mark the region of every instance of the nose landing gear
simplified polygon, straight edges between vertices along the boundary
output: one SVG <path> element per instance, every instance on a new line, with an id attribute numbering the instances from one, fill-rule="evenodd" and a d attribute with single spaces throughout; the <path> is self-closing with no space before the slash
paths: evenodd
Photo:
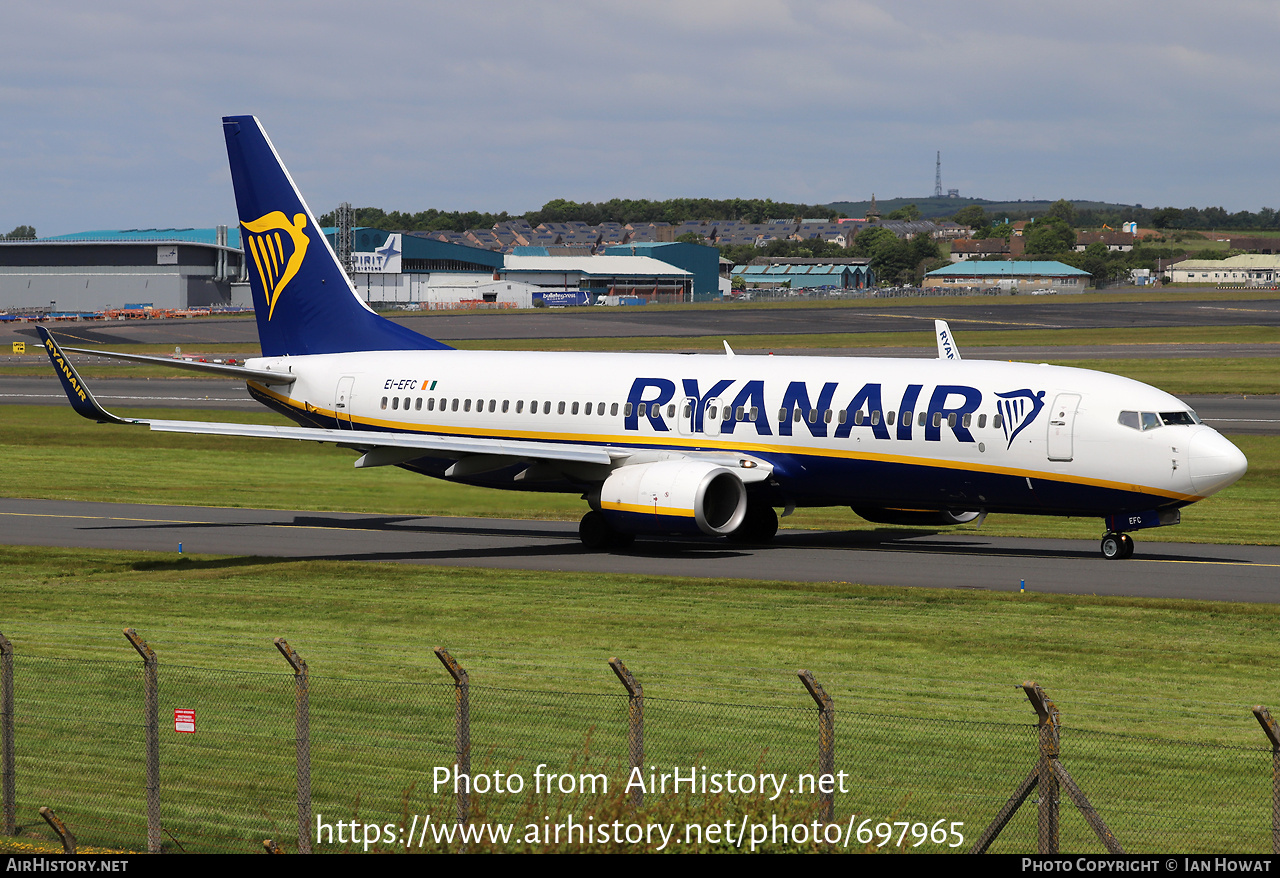
<path id="1" fill-rule="evenodd" d="M 1132 556 L 1135 546 L 1134 540 L 1128 533 L 1113 533 L 1109 532 L 1103 538 L 1100 546 L 1102 555 L 1109 560 L 1125 559 Z"/>

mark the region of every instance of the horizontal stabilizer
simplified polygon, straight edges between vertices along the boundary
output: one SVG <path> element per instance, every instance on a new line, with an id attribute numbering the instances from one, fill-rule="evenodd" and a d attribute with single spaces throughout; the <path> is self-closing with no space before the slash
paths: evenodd
<path id="1" fill-rule="evenodd" d="M 236 365 L 192 361 L 159 356 L 123 353 L 68 347 L 63 347 L 65 351 L 126 361 L 148 363 L 184 370 L 254 381 L 268 385 L 288 385 L 294 383 L 296 376 L 286 373 L 255 369 Z"/>

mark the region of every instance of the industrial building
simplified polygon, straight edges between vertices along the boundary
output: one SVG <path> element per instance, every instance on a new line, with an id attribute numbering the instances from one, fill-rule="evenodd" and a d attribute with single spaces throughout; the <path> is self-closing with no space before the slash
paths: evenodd
<path id="1" fill-rule="evenodd" d="M 437 233 L 393 232 L 359 227 L 351 232 L 350 277 L 359 295 L 373 306 L 464 307 L 486 303 L 512 308 L 594 303 L 607 296 L 609 301 L 682 302 L 714 300 L 722 295 L 718 252 L 714 247 L 678 242 L 639 242 L 605 247 L 521 246 L 506 254 L 466 242 L 441 240 Z M 238 228 L 143 229 L 89 232 L 30 240 L 0 242 L 0 311 L 12 313 L 92 312 L 146 307 L 160 311 L 199 308 L 252 307 Z M 337 230 L 324 229 L 332 244 L 337 244 Z"/>
<path id="2" fill-rule="evenodd" d="M 669 302 L 708 300 L 719 296 L 718 253 L 714 248 L 684 243 L 645 243 L 607 247 L 605 255 L 554 255 L 542 246 L 520 246 L 511 254 L 440 240 L 432 233 L 395 233 L 362 227 L 352 232 L 352 282 L 359 293 L 369 303 L 445 307 L 462 303 L 484 303 L 512 307 L 594 303 L 602 296 Z"/>
<path id="3" fill-rule="evenodd" d="M 1166 273 L 1171 283 L 1193 283 L 1203 285 L 1244 285 L 1248 286 L 1271 285 L 1280 280 L 1280 255 L 1262 254 L 1243 254 L 1221 260 L 1185 260 L 1169 266 Z"/>
<path id="4" fill-rule="evenodd" d="M 928 272 L 925 276 L 923 286 L 929 288 L 987 287 L 1031 291 L 1042 289 L 1058 292 L 1082 292 L 1088 287 L 1091 276 L 1088 272 L 1054 261 L 963 261 Z"/>
<path id="5" fill-rule="evenodd" d="M 749 264 L 734 266 L 731 270 L 732 277 L 740 277 L 748 288 L 777 288 L 806 289 L 827 288 L 839 290 L 858 290 L 875 287 L 875 276 L 867 258 L 822 259 L 818 258 L 779 258 L 768 260 L 759 260 Z"/>
<path id="6" fill-rule="evenodd" d="M 247 284 L 243 285 L 243 255 L 239 248 L 239 228 L 220 227 L 203 229 L 137 229 L 118 231 L 99 231 L 37 239 L 0 242 L 0 310 L 12 312 L 90 311 L 146 305 L 159 309 L 215 308 L 251 305 Z"/>

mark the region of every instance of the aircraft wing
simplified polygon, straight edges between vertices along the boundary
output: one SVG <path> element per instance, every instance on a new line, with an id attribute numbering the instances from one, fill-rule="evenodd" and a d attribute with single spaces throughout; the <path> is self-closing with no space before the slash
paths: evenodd
<path id="1" fill-rule="evenodd" d="M 145 426 L 157 432 L 282 439 L 336 444 L 364 452 L 355 465 L 360 468 L 400 464 L 432 454 L 459 458 L 458 471 L 483 472 L 491 467 L 523 460 L 596 465 L 609 468 L 652 459 L 653 452 L 624 447 L 416 433 L 209 422 L 126 418 L 113 414 L 99 404 L 60 347 L 44 327 L 37 327 L 44 345 L 76 413 L 96 422 Z M 743 456 L 718 453 L 685 455 L 734 468 L 744 483 L 768 479 L 773 467 L 765 461 L 753 458 L 744 463 Z M 124 355 L 129 358 L 175 365 L 166 358 Z M 239 374 L 250 373 L 255 381 L 260 371 L 229 367 Z M 672 457 L 671 452 L 662 452 L 660 457 Z M 273 378 L 286 377 L 267 372 Z"/>
<path id="2" fill-rule="evenodd" d="M 103 423 L 143 425 L 157 432 L 165 432 L 329 442 L 366 451 L 356 466 L 373 466 L 404 462 L 434 452 L 457 456 L 482 455 L 607 465 L 631 455 L 625 450 L 611 451 L 599 446 L 583 446 L 566 443 L 547 443 L 525 440 L 506 440 L 364 430 L 346 430 L 247 424 L 124 418 L 109 412 L 94 397 L 60 347 L 44 327 L 37 327 L 43 343 L 75 411 L 88 419 Z M 257 380 L 261 371 L 228 367 Z M 146 357 L 142 359 L 173 365 L 167 358 Z M 379 449 L 397 449 L 403 453 L 375 453 Z M 273 373 L 264 373 L 273 378 L 286 377 Z M 141 355 L 124 355 L 137 360 Z"/>

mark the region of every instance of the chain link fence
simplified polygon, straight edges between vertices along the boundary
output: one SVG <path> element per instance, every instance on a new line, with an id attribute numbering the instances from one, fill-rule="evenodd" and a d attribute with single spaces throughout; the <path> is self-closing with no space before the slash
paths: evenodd
<path id="1" fill-rule="evenodd" d="M 1266 853 L 1280 842 L 1280 739 L 1264 710 L 1258 748 L 1161 739 L 1150 734 L 1072 729 L 1034 683 L 1024 686 L 1033 706 L 1041 696 L 1047 709 L 1009 708 L 1009 722 L 977 722 L 860 712 L 852 698 L 827 698 L 816 680 L 769 704 L 647 695 L 618 661 L 614 669 L 626 689 L 603 672 L 598 692 L 516 688 L 472 682 L 456 662 L 437 684 L 294 672 L 283 660 L 281 673 L 184 666 L 158 656 L 154 716 L 148 716 L 144 661 L 97 661 L 24 655 L 6 642 L 4 722 L 5 827 L 20 838 L 57 842 L 39 811 L 51 807 L 84 847 L 132 851 L 252 852 L 270 838 L 286 851 L 364 850 L 368 824 L 377 827 L 376 849 L 456 849 L 426 832 L 464 823 L 526 826 L 623 813 L 633 821 L 793 821 L 841 826 L 847 850 L 971 851 L 1003 810 L 1011 813 L 982 848 L 1005 853 L 1104 851 L 1100 821 L 1126 852 Z M 148 811 L 148 723 L 156 724 L 159 810 Z M 963 825 L 941 844 L 920 829 Z M 1074 805 L 1072 784 L 1088 798 L 1088 809 Z M 549 849 L 512 842 L 494 849 Z"/>

